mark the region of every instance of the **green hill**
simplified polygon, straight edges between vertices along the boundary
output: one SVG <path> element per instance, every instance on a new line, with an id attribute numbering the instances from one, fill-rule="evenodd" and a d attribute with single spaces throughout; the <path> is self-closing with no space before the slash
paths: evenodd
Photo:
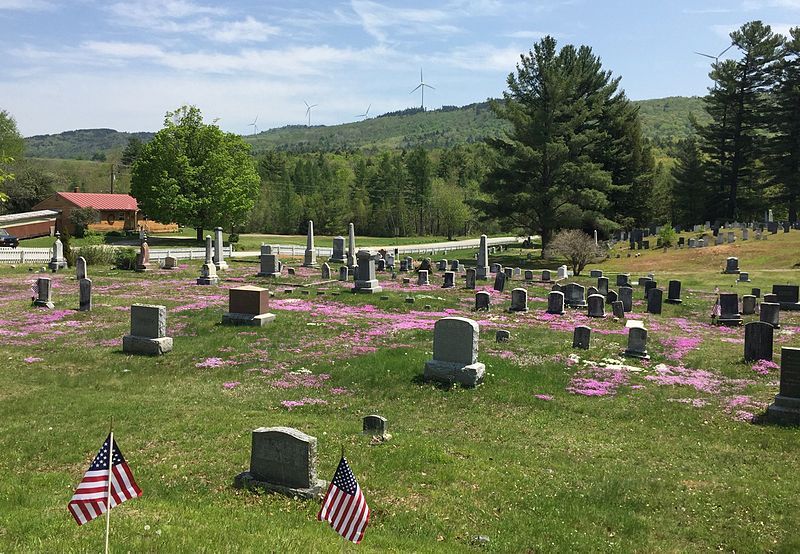
<path id="1" fill-rule="evenodd" d="M 480 141 L 487 137 L 499 135 L 507 124 L 495 117 L 487 101 L 460 107 L 450 106 L 424 112 L 416 108 L 385 114 L 362 121 L 329 126 L 307 126 L 295 125 L 272 129 L 245 138 L 253 147 L 253 152 L 257 154 L 268 150 L 297 151 L 329 151 L 355 149 L 370 151 L 408 148 L 421 145 L 427 148 L 439 148 Z M 105 129 L 88 129 L 26 138 L 26 156 L 44 158 L 90 159 L 98 153 L 110 155 L 121 150 L 132 135 L 144 141 L 150 140 L 154 133 L 126 133 Z M 690 133 L 689 115 L 694 114 L 701 122 L 709 120 L 699 97 L 670 97 L 634 102 L 640 107 L 645 135 L 661 145 L 681 139 Z"/>

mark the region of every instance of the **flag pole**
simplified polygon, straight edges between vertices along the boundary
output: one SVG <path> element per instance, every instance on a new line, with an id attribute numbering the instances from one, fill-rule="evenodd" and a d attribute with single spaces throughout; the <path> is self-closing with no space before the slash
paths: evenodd
<path id="1" fill-rule="evenodd" d="M 108 459 L 108 482 L 106 504 L 106 520 L 105 543 L 105 554 L 109 554 L 110 515 L 111 511 L 110 500 L 111 502 L 111 490 L 112 468 L 113 453 L 114 449 L 113 426 L 113 416 L 112 414 L 110 424 Z"/>

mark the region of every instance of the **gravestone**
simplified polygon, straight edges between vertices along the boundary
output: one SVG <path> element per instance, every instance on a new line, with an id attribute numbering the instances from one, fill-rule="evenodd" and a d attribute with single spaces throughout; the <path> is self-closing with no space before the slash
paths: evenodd
<path id="1" fill-rule="evenodd" d="M 514 288 L 511 293 L 511 306 L 509 311 L 514 312 L 528 312 L 528 305 L 527 290 L 523 288 Z"/>
<path id="2" fill-rule="evenodd" d="M 395 265 L 395 261 L 394 254 L 390 253 L 386 255 L 386 267 L 393 270 Z"/>
<path id="3" fill-rule="evenodd" d="M 388 440 L 391 436 L 388 432 L 387 418 L 375 414 L 364 416 L 362 422 L 362 434 L 374 437 L 379 437 L 384 440 Z"/>
<path id="4" fill-rule="evenodd" d="M 476 285 L 477 271 L 475 268 L 467 268 L 466 273 L 466 282 L 465 287 L 468 289 L 475 289 Z"/>
<path id="5" fill-rule="evenodd" d="M 600 276 L 597 281 L 597 289 L 598 293 L 604 296 L 607 296 L 608 292 L 609 283 L 609 279 L 606 277 Z"/>
<path id="6" fill-rule="evenodd" d="M 485 291 L 480 291 L 475 294 L 475 310 L 488 310 L 490 306 L 490 294 Z"/>
<path id="7" fill-rule="evenodd" d="M 605 299 L 602 295 L 596 294 L 592 294 L 588 296 L 587 306 L 588 304 L 588 317 L 605 317 Z"/>
<path id="8" fill-rule="evenodd" d="M 507 342 L 510 340 L 511 336 L 510 331 L 501 329 L 496 331 L 495 339 L 497 343 L 503 342 Z"/>
<path id="9" fill-rule="evenodd" d="M 75 264 L 76 272 L 76 279 L 78 280 L 83 279 L 88 277 L 87 272 L 87 263 L 84 257 L 78 257 Z"/>
<path id="10" fill-rule="evenodd" d="M 195 281 L 199 285 L 216 285 L 218 282 L 218 278 L 215 265 L 212 258 L 212 237 L 207 234 L 206 239 L 205 261 L 201 268 L 200 277 Z"/>
<path id="11" fill-rule="evenodd" d="M 532 281 L 534 277 L 533 276 L 533 271 L 531 270 L 525 270 L 524 273 L 523 277 L 525 281 Z"/>
<path id="12" fill-rule="evenodd" d="M 598 278 L 603 277 L 603 271 L 598 269 L 593 269 L 595 270 L 590 270 L 590 277 L 594 278 Z"/>
<path id="13" fill-rule="evenodd" d="M 715 245 L 722 245 L 724 242 L 724 237 L 720 234 L 716 234 L 715 237 Z"/>
<path id="14" fill-rule="evenodd" d="M 131 327 L 130 334 L 123 337 L 123 352 L 131 354 L 161 355 L 172 350 L 173 346 L 173 338 L 166 336 L 166 307 L 161 305 L 155 305 L 133 304 L 131 308 Z"/>
<path id="15" fill-rule="evenodd" d="M 742 239 L 743 241 L 747 241 L 749 238 L 749 230 L 746 228 L 745 227 L 742 231 Z"/>
<path id="16" fill-rule="evenodd" d="M 331 277 L 331 269 L 328 263 L 326 262 L 322 264 L 321 269 L 321 278 L 324 280 L 329 280 Z"/>
<path id="17" fill-rule="evenodd" d="M 752 288 L 751 291 L 751 295 L 755 296 L 756 298 L 760 298 L 761 296 L 761 289 L 759 288 Z"/>
<path id="18" fill-rule="evenodd" d="M 446 271 L 448 268 L 448 261 L 447 259 L 443 259 L 438 261 L 438 270 L 441 271 Z"/>
<path id="19" fill-rule="evenodd" d="M 54 304 L 52 301 L 52 286 L 51 279 L 47 277 L 39 277 L 37 280 L 37 296 L 32 305 L 39 307 L 45 307 L 50 309 L 54 309 Z"/>
<path id="20" fill-rule="evenodd" d="M 214 244 L 214 252 L 213 263 L 218 271 L 228 269 L 228 265 L 224 259 L 224 254 L 223 231 L 221 227 L 215 227 L 214 231 L 215 235 Z"/>
<path id="21" fill-rule="evenodd" d="M 727 234 L 727 242 L 730 243 L 734 243 L 735 241 L 735 232 L 733 231 L 729 231 Z"/>
<path id="22" fill-rule="evenodd" d="M 378 293 L 383 290 L 375 276 L 375 263 L 368 251 L 362 250 L 357 253 L 357 259 L 358 263 L 356 268 L 355 283 L 353 291 L 359 293 Z"/>
<path id="23" fill-rule="evenodd" d="M 678 240 L 678 247 L 682 247 L 681 248 L 685 246 L 685 237 L 679 237 Z"/>
<path id="24" fill-rule="evenodd" d="M 252 435 L 250 466 L 249 471 L 241 473 L 234 478 L 234 488 L 260 488 L 289 496 L 307 499 L 320 499 L 327 487 L 327 483 L 317 478 L 317 439 L 293 428 L 283 427 L 264 427 L 253 430 Z"/>
<path id="25" fill-rule="evenodd" d="M 488 253 L 487 246 L 487 238 L 485 234 L 480 236 L 480 243 L 478 251 L 476 274 L 476 278 L 482 280 L 487 280 L 489 273 Z"/>
<path id="26" fill-rule="evenodd" d="M 429 278 L 428 271 L 426 270 L 420 270 L 418 273 L 418 281 L 417 285 L 420 286 L 425 286 L 429 285 Z"/>
<path id="27" fill-rule="evenodd" d="M 781 347 L 781 359 L 779 392 L 767 410 L 767 417 L 771 422 L 793 425 L 800 425 L 800 348 Z"/>
<path id="28" fill-rule="evenodd" d="M 461 271 L 460 261 L 456 259 L 457 260 L 453 260 L 450 264 L 450 270 L 457 273 Z"/>
<path id="29" fill-rule="evenodd" d="M 498 263 L 492 263 L 490 267 L 490 273 L 495 274 L 501 272 L 503 272 L 503 267 Z"/>
<path id="30" fill-rule="evenodd" d="M 376 261 L 376 271 L 385 271 L 386 269 L 386 260 L 382 258 Z"/>
<path id="31" fill-rule="evenodd" d="M 557 272 L 557 280 L 561 280 L 565 279 L 569 277 L 569 273 L 566 265 L 563 265 L 558 267 Z"/>
<path id="32" fill-rule="evenodd" d="M 332 255 L 328 261 L 332 263 L 346 263 L 347 259 L 345 253 L 345 238 L 341 236 L 337 236 L 332 239 Z"/>
<path id="33" fill-rule="evenodd" d="M 168 251 L 167 255 L 164 259 L 163 265 L 163 269 L 170 270 L 176 269 L 178 265 L 178 261 L 176 257 L 172 256 L 171 252 Z"/>
<path id="34" fill-rule="evenodd" d="M 511 281 L 513 277 L 513 269 L 509 267 L 505 267 L 507 268 L 504 268 L 504 271 L 506 278 L 507 281 Z"/>
<path id="35" fill-rule="evenodd" d="M 308 267 L 312 268 L 317 267 L 316 253 L 314 247 L 314 232 L 313 221 L 309 219 L 308 223 L 306 248 L 304 254 L 304 260 L 303 267 Z"/>
<path id="36" fill-rule="evenodd" d="M 429 272 L 429 273 L 433 271 L 432 267 L 431 260 L 430 258 L 424 258 L 420 264 L 418 268 L 418 272 L 420 270 L 425 270 Z"/>
<path id="37" fill-rule="evenodd" d="M 742 315 L 751 315 L 755 314 L 756 306 L 756 297 L 752 295 L 742 295 Z"/>
<path id="38" fill-rule="evenodd" d="M 541 274 L 541 281 L 544 282 L 550 282 L 551 278 L 551 272 L 548 270 L 543 270 Z"/>
<path id="39" fill-rule="evenodd" d="M 772 303 L 764 301 L 760 305 L 760 321 L 768 323 L 776 329 L 780 328 L 780 305 L 777 303 Z"/>
<path id="40" fill-rule="evenodd" d="M 572 347 L 575 348 L 585 349 L 589 349 L 591 332 L 590 328 L 586 326 L 578 326 L 574 328 L 573 336 L 573 340 Z"/>
<path id="41" fill-rule="evenodd" d="M 586 307 L 587 305 L 585 297 L 585 288 L 577 283 L 569 283 L 562 288 L 565 296 L 565 302 L 567 307 L 575 308 L 582 307 Z"/>
<path id="42" fill-rule="evenodd" d="M 723 273 L 728 274 L 739 274 L 740 272 L 739 266 L 739 262 L 738 258 L 734 257 L 728 257 L 726 260 L 726 267 Z"/>
<path id="43" fill-rule="evenodd" d="M 624 311 L 627 312 L 632 312 L 633 292 L 633 287 L 619 287 L 619 300 L 622 302 Z"/>
<path id="44" fill-rule="evenodd" d="M 407 260 L 403 259 L 400 262 L 399 272 L 404 273 L 409 271 L 408 267 L 408 263 Z"/>
<path id="45" fill-rule="evenodd" d="M 798 296 L 800 296 L 800 286 L 796 285 L 773 285 L 771 292 L 777 296 L 777 301 L 780 305 L 781 310 L 793 311 L 800 310 L 800 302 L 798 302 Z"/>
<path id="46" fill-rule="evenodd" d="M 616 277 L 616 286 L 619 287 L 625 286 L 629 286 L 629 282 L 630 276 L 629 274 L 618 274 Z"/>
<path id="47" fill-rule="evenodd" d="M 668 286 L 668 294 L 666 302 L 670 304 L 678 304 L 682 303 L 681 296 L 681 281 L 677 280 L 670 280 Z"/>
<path id="48" fill-rule="evenodd" d="M 593 286 L 591 286 L 586 289 L 586 296 L 588 300 L 588 297 L 594 294 L 599 294 L 599 292 L 597 288 Z"/>
<path id="49" fill-rule="evenodd" d="M 275 315 L 267 312 L 269 304 L 269 290 L 262 288 L 248 285 L 229 289 L 229 311 L 223 315 L 222 323 L 233 325 L 263 326 L 275 319 Z"/>
<path id="50" fill-rule="evenodd" d="M 623 353 L 624 356 L 633 357 L 641 359 L 649 359 L 649 355 L 647 351 L 647 330 L 643 327 L 630 327 L 628 334 L 628 343 L 627 348 Z"/>
<path id="51" fill-rule="evenodd" d="M 739 314 L 738 297 L 737 293 L 719 293 L 721 314 L 718 319 L 718 323 L 728 326 L 732 326 L 741 325 L 742 321 L 741 315 Z"/>
<path id="52" fill-rule="evenodd" d="M 505 287 L 506 281 L 506 276 L 504 272 L 498 271 L 495 275 L 495 279 L 493 289 L 500 292 L 503 292 Z"/>
<path id="53" fill-rule="evenodd" d="M 466 387 L 474 387 L 483 380 L 485 372 L 485 365 L 477 361 L 479 333 L 479 328 L 476 322 L 467 318 L 455 317 L 447 317 L 437 321 L 434 327 L 433 352 L 433 359 L 425 363 L 424 378 L 450 384 L 456 382 Z"/>
<path id="54" fill-rule="evenodd" d="M 697 240 L 693 238 L 689 238 L 688 241 L 688 248 L 696 248 L 697 246 Z"/>
<path id="55" fill-rule="evenodd" d="M 553 314 L 562 315 L 565 313 L 564 308 L 564 293 L 560 291 L 551 291 L 548 295 L 548 305 L 546 310 L 548 314 Z"/>
<path id="56" fill-rule="evenodd" d="M 737 282 L 750 282 L 749 273 L 747 272 L 741 272 L 740 271 L 738 279 L 737 277 Z"/>
<path id="57" fill-rule="evenodd" d="M 349 223 L 348 248 L 346 258 L 346 265 L 351 271 L 355 271 L 356 261 L 355 238 L 354 227 L 354 223 Z"/>
<path id="58" fill-rule="evenodd" d="M 260 261 L 260 271 L 256 276 L 267 277 L 280 277 L 282 269 L 282 264 L 278 259 L 277 254 L 272 254 L 272 247 L 269 245 L 261 244 Z"/>
<path id="59" fill-rule="evenodd" d="M 455 272 L 451 271 L 446 271 L 444 274 L 444 278 L 442 288 L 451 288 L 455 287 Z"/>
<path id="60" fill-rule="evenodd" d="M 647 312 L 653 314 L 662 314 L 662 305 L 663 293 L 662 289 L 653 288 L 649 290 L 647 301 Z"/>
<path id="61" fill-rule="evenodd" d="M 613 317 L 621 319 L 625 319 L 625 312 L 622 301 L 614 301 L 611 303 L 612 309 L 612 313 Z"/>
<path id="62" fill-rule="evenodd" d="M 136 259 L 136 264 L 135 271 L 140 272 L 146 272 L 151 270 L 150 259 L 150 250 L 146 239 L 140 244 L 140 251 Z"/>
<path id="63" fill-rule="evenodd" d="M 610 289 L 606 295 L 606 304 L 610 304 L 618 300 L 618 296 L 617 292 L 612 289 Z"/>
<path id="64" fill-rule="evenodd" d="M 773 356 L 773 338 L 774 330 L 773 326 L 768 323 L 759 321 L 756 321 L 745 324 L 744 361 L 772 360 Z"/>
<path id="65" fill-rule="evenodd" d="M 91 311 L 93 306 L 92 299 L 92 281 L 88 278 L 83 278 L 79 280 L 79 311 Z"/>
<path id="66" fill-rule="evenodd" d="M 648 299 L 649 291 L 655 289 L 657 286 L 657 282 L 653 280 L 648 280 L 644 285 L 644 292 L 643 299 L 646 300 Z"/>
<path id="67" fill-rule="evenodd" d="M 340 267 L 339 276 L 339 281 L 346 282 L 348 281 L 349 277 L 349 271 L 348 267 L 345 265 Z"/>
<path id="68" fill-rule="evenodd" d="M 779 304 L 777 294 L 776 294 L 769 293 L 764 295 L 764 302 L 770 303 L 774 303 Z"/>
<path id="69" fill-rule="evenodd" d="M 55 272 L 68 266 L 63 250 L 63 244 L 60 239 L 61 233 L 56 231 L 55 237 L 56 237 L 51 249 L 51 258 L 48 265 L 49 269 Z"/>
<path id="70" fill-rule="evenodd" d="M 640 276 L 638 279 L 638 285 L 640 286 L 644 286 L 649 282 L 653 280 L 652 277 L 646 276 Z"/>

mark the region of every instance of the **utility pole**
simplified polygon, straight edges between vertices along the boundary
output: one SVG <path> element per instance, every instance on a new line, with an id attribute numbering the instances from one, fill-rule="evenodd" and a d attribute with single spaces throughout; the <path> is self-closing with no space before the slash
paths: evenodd
<path id="1" fill-rule="evenodd" d="M 114 189 L 116 178 L 115 164 L 112 161 L 111 166 L 111 191 L 112 195 L 114 193 Z"/>

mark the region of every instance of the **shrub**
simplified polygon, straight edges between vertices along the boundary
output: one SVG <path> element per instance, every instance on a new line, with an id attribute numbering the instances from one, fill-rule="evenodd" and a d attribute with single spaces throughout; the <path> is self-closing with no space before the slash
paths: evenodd
<path id="1" fill-rule="evenodd" d="M 114 266 L 118 269 L 128 270 L 136 268 L 136 261 L 138 254 L 138 249 L 130 248 L 114 248 Z"/>
<path id="2" fill-rule="evenodd" d="M 88 265 L 110 265 L 116 261 L 115 256 L 115 249 L 109 246 L 97 245 L 84 245 L 77 249 L 78 251 L 78 255 L 84 258 Z"/>
<path id="3" fill-rule="evenodd" d="M 228 243 L 231 244 L 238 243 L 240 238 L 238 233 L 230 233 L 228 237 Z"/>
<path id="4" fill-rule="evenodd" d="M 79 238 L 83 238 L 88 228 L 88 225 L 97 221 L 99 217 L 99 213 L 96 209 L 89 207 L 72 210 L 69 217 L 70 221 L 75 227 L 75 236 Z"/>
<path id="5" fill-rule="evenodd" d="M 594 239 L 587 234 L 579 230 L 572 229 L 559 231 L 550 241 L 545 252 L 545 256 L 551 259 L 559 256 L 565 258 L 571 266 L 575 276 L 580 275 L 580 273 L 588 263 L 600 260 L 606 258 L 606 252 L 595 243 Z"/>
<path id="6" fill-rule="evenodd" d="M 660 241 L 661 246 L 665 248 L 672 246 L 674 246 L 677 241 L 677 234 L 674 228 L 670 225 L 665 225 L 661 227 L 657 236 Z"/>
<path id="7" fill-rule="evenodd" d="M 62 242 L 64 258 L 69 266 L 74 268 L 76 256 L 74 252 L 71 247 L 71 235 L 65 230 L 60 237 L 61 242 Z"/>
<path id="8" fill-rule="evenodd" d="M 98 245 L 103 244 L 104 240 L 104 233 L 87 229 L 84 233 L 82 245 Z"/>

